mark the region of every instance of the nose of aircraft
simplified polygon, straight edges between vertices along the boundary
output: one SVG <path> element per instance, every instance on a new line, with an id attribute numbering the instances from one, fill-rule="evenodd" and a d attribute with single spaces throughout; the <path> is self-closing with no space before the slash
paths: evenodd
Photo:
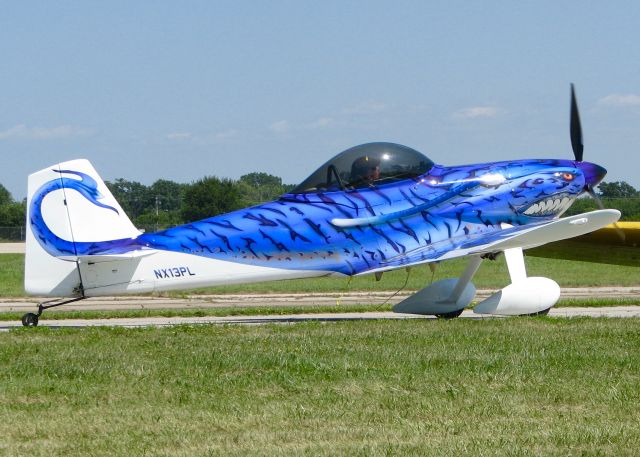
<path id="1" fill-rule="evenodd" d="M 596 164 L 588 162 L 576 162 L 576 166 L 581 169 L 584 175 L 585 179 L 585 184 L 592 187 L 596 185 L 603 179 L 607 172 L 606 169 Z"/>

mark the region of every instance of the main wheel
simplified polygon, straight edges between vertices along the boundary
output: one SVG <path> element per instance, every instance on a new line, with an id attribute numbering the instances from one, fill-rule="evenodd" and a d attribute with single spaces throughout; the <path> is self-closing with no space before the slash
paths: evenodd
<path id="1" fill-rule="evenodd" d="M 527 314 L 526 316 L 532 316 L 530 317 L 540 316 L 544 316 L 548 315 L 551 308 L 547 308 L 547 309 L 534 313 Z"/>
<path id="2" fill-rule="evenodd" d="M 464 309 L 453 311 L 448 313 L 436 314 L 436 317 L 442 319 L 451 319 L 459 317 L 462 313 Z"/>
<path id="3" fill-rule="evenodd" d="M 37 314 L 32 313 L 28 313 L 24 315 L 23 315 L 21 320 L 24 327 L 34 327 L 38 325 L 39 317 Z"/>

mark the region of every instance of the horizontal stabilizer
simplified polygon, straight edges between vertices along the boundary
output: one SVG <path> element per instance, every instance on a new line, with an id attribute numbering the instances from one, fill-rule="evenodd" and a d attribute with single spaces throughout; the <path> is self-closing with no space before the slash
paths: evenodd
<path id="1" fill-rule="evenodd" d="M 72 256 L 63 256 L 57 257 L 63 260 L 72 261 L 76 261 L 82 263 L 96 263 L 129 260 L 149 256 L 154 254 L 158 251 L 152 250 L 139 250 L 121 254 L 86 255 Z"/>

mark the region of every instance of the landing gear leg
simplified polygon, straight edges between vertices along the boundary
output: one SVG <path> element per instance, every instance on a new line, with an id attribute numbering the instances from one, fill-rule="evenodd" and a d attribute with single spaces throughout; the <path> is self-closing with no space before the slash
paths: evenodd
<path id="1" fill-rule="evenodd" d="M 427 315 L 435 315 L 440 318 L 451 319 L 459 316 L 462 312 L 472 301 L 476 292 L 475 286 L 470 281 L 478 269 L 482 261 L 482 257 L 474 255 L 470 258 L 466 269 L 458 279 L 450 278 L 437 281 L 405 299 L 393 307 L 393 312 Z"/>
<path id="2" fill-rule="evenodd" d="M 471 257 L 467 266 L 456 284 L 449 297 L 448 301 L 455 303 L 459 300 L 465 289 L 477 271 L 481 264 L 483 258 L 476 256 Z M 434 314 L 441 319 L 453 319 L 459 317 L 465 309 L 461 308 L 450 312 Z"/>
<path id="3" fill-rule="evenodd" d="M 57 299 L 40 303 L 38 306 L 38 313 L 27 313 L 23 315 L 21 320 L 24 327 L 34 327 L 38 325 L 39 319 L 43 312 L 47 309 L 82 300 L 86 298 L 85 296 L 71 299 L 68 299 L 61 301 Z"/>
<path id="4" fill-rule="evenodd" d="M 551 307 L 555 305 L 560 296 L 560 287 L 556 282 L 548 278 L 540 277 L 528 277 L 524 261 L 523 251 L 521 247 L 515 247 L 504 250 L 507 266 L 511 280 L 510 284 L 481 302 L 474 307 L 474 313 L 511 316 L 535 316 L 546 315 Z"/>

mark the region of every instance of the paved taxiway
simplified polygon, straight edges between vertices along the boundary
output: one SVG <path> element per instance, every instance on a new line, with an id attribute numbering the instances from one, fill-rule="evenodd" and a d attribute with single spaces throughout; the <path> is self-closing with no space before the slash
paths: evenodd
<path id="1" fill-rule="evenodd" d="M 65 319 L 57 320 L 51 315 L 47 316 L 40 321 L 39 326 L 44 327 L 62 328 L 95 327 L 126 327 L 130 328 L 145 327 L 157 327 L 183 325 L 221 324 L 225 325 L 236 324 L 245 324 L 294 323 L 310 321 L 326 322 L 366 320 L 435 319 L 435 316 L 424 316 L 386 312 L 366 312 L 362 313 L 335 313 L 283 315 L 271 316 L 187 317 L 155 317 L 133 318 L 91 319 Z M 616 307 L 591 308 L 583 307 L 552 309 L 548 315 L 552 317 L 568 318 L 577 317 L 640 318 L 640 306 L 622 306 Z M 466 310 L 462 313 L 461 318 L 481 319 L 486 318 L 496 318 L 495 316 L 474 314 L 471 310 Z M 0 322 L 0 331 L 5 331 L 22 326 L 20 322 Z"/>
<path id="2" fill-rule="evenodd" d="M 189 296 L 185 298 L 172 298 L 141 296 L 92 298 L 46 312 L 54 313 L 58 310 L 115 310 L 148 309 L 190 309 L 264 306 L 275 307 L 290 307 L 343 305 L 343 306 L 387 303 L 394 305 L 415 292 L 403 292 L 395 294 L 390 291 L 380 291 L 376 292 L 314 293 L 280 294 L 245 294 L 199 295 Z M 640 306 L 640 286 L 632 287 L 562 288 L 562 298 L 618 298 L 635 299 Z M 37 308 L 38 298 L 6 298 L 0 304 L 0 312 L 32 312 Z M 481 300 L 489 296 L 494 290 L 477 290 L 476 300 Z"/>
<path id="3" fill-rule="evenodd" d="M 169 309 L 238 308 L 267 306 L 272 307 L 301 307 L 339 304 L 345 312 L 352 306 L 363 304 L 397 303 L 411 294 L 407 292 L 395 294 L 386 291 L 380 292 L 320 293 L 310 294 L 261 294 L 239 295 L 235 294 L 221 295 L 193 296 L 185 298 L 142 297 L 138 296 L 93 298 L 47 311 L 40 321 L 39 326 L 62 327 L 110 326 L 129 327 L 162 326 L 189 324 L 243 324 L 288 323 L 313 320 L 321 321 L 385 319 L 429 319 L 434 317 L 400 314 L 389 312 L 333 313 L 260 316 L 202 317 L 171 317 L 123 318 L 101 319 L 56 319 L 56 312 L 67 310 L 114 310 Z M 570 288 L 562 289 L 562 298 L 626 298 L 636 299 L 637 306 L 629 306 L 594 308 L 553 308 L 549 316 L 566 317 L 588 316 L 593 317 L 640 317 L 640 287 L 606 287 L 604 288 Z M 0 312 L 34 312 L 37 307 L 37 298 L 16 298 L 0 303 Z M 20 321 L 0 322 L 0 331 L 22 326 Z M 491 316 L 478 315 L 468 310 L 460 316 L 466 318 L 486 318 Z M 476 299 L 485 298 L 494 291 L 479 289 Z"/>
<path id="4" fill-rule="evenodd" d="M 1 244 L 0 242 L 0 254 L 11 253 L 20 253 L 24 254 L 25 252 L 25 242 L 7 243 L 2 242 Z"/>

